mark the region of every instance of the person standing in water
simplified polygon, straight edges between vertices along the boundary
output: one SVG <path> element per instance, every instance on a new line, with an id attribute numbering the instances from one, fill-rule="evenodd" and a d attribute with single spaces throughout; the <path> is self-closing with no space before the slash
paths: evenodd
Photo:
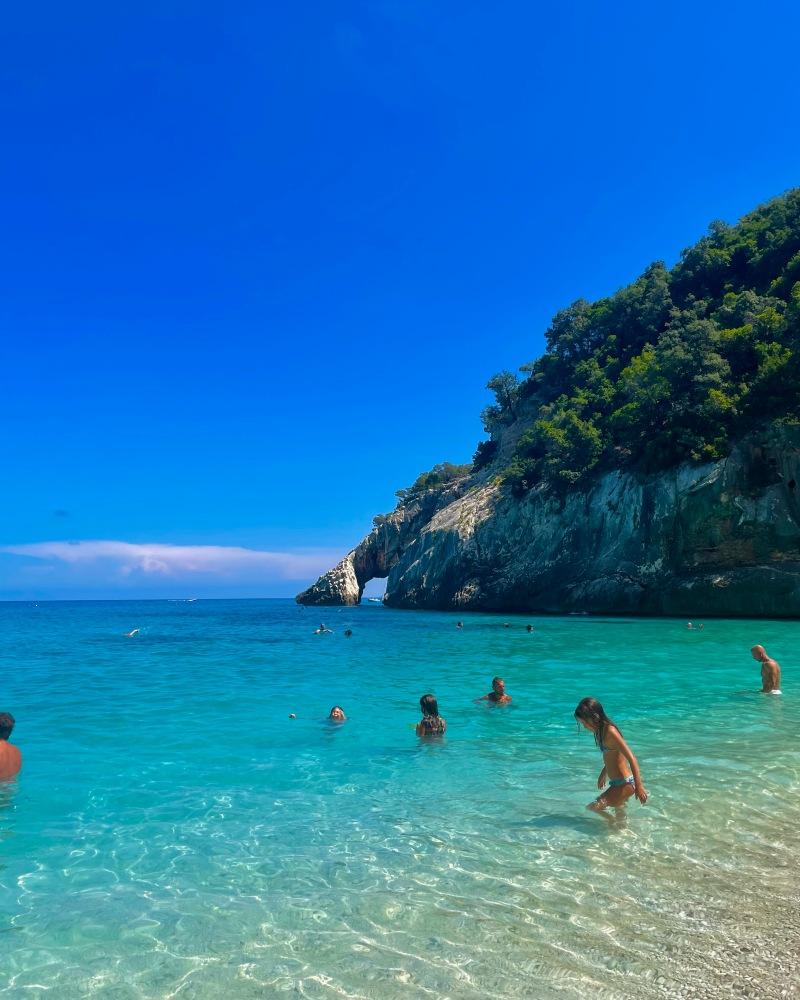
<path id="1" fill-rule="evenodd" d="M 22 764 L 21 751 L 15 746 L 8 742 L 15 724 L 15 719 L 10 713 L 2 712 L 0 716 L 0 780 L 5 780 L 13 777 L 20 771 Z"/>
<path id="2" fill-rule="evenodd" d="M 614 723 L 609 719 L 599 701 L 587 696 L 578 705 L 574 713 L 576 719 L 584 728 L 593 733 L 597 745 L 603 755 L 604 765 L 598 778 L 597 787 L 602 790 L 608 782 L 609 788 L 586 807 L 591 810 L 600 812 L 609 807 L 620 808 L 633 795 L 644 805 L 648 796 L 642 781 L 637 760 Z"/>
<path id="3" fill-rule="evenodd" d="M 444 734 L 446 730 L 446 722 L 439 714 L 438 704 L 436 698 L 431 694 L 426 694 L 420 700 L 420 705 L 422 712 L 422 718 L 416 727 L 416 734 L 421 737 L 426 736 L 440 736 Z"/>
<path id="4" fill-rule="evenodd" d="M 781 672 L 779 664 L 773 659 L 769 657 L 762 645 L 756 645 L 751 648 L 751 656 L 761 663 L 762 693 L 767 693 L 775 695 L 782 695 L 780 688 L 781 680 Z"/>
<path id="5" fill-rule="evenodd" d="M 495 677 L 492 681 L 492 691 L 476 700 L 475 702 L 488 701 L 494 704 L 507 704 L 512 701 L 512 697 L 505 692 L 505 683 L 503 679 L 499 677 Z"/>

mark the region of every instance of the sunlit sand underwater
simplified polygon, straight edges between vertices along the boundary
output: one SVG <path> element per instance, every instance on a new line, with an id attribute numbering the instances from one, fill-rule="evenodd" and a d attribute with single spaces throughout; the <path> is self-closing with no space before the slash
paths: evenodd
<path id="1" fill-rule="evenodd" d="M 20 778 L 0 790 L 0 997 L 261 998 L 286 992 L 313 998 L 797 996 L 800 913 L 797 867 L 800 832 L 797 625 L 790 622 L 706 621 L 704 631 L 688 632 L 681 621 L 584 618 L 501 617 L 393 611 L 372 604 L 353 609 L 302 609 L 287 601 L 0 604 L 5 663 L 1 710 L 13 711 L 26 764 Z M 600 698 L 639 758 L 651 800 L 616 823 L 586 812 L 602 762 L 590 735 L 574 725 L 572 710 L 585 694 Z M 422 743 L 414 736 L 420 694 L 434 692 L 449 726 L 445 740 Z M 759 641 L 784 667 L 783 697 L 758 696 L 759 670 L 748 651 Z M 472 704 L 502 674 L 515 701 L 507 709 Z M 324 721 L 332 704 L 343 705 L 349 720 L 338 727 Z M 312 634 L 323 619 L 335 632 Z"/>

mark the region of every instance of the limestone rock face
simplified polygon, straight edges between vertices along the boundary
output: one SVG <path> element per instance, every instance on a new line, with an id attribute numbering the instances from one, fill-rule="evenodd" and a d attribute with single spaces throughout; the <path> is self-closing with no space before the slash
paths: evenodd
<path id="1" fill-rule="evenodd" d="M 324 574 L 309 588 L 296 597 L 297 603 L 308 605 L 357 605 L 361 600 L 365 584 L 375 578 L 385 578 L 398 562 L 404 549 L 429 521 L 437 510 L 453 501 L 458 496 L 458 488 L 454 486 L 444 491 L 426 493 L 418 500 L 400 507 L 390 514 L 377 519 L 372 531 L 331 570 Z"/>
<path id="2" fill-rule="evenodd" d="M 684 465 L 648 478 L 628 472 L 611 472 L 562 499 L 543 487 L 520 499 L 490 482 L 464 481 L 447 492 L 427 494 L 409 508 L 398 508 L 336 567 L 297 599 L 302 603 L 357 603 L 369 578 L 388 575 L 386 603 L 394 607 L 519 611 L 792 617 L 800 614 L 800 427 L 775 427 L 743 440 L 726 459 L 701 466 Z"/>

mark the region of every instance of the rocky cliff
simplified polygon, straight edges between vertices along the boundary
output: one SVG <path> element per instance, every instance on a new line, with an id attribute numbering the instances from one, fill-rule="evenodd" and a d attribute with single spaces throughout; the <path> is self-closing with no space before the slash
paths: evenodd
<path id="1" fill-rule="evenodd" d="M 371 533 L 333 569 L 296 598 L 302 604 L 354 604 L 360 600 L 365 583 L 374 577 L 387 577 L 386 603 L 394 607 L 473 610 L 792 617 L 800 613 L 800 426 L 775 426 L 743 439 L 726 459 L 702 466 L 686 465 L 649 477 L 627 472 L 611 472 L 561 498 L 543 486 L 519 498 L 490 479 L 471 476 L 441 490 L 431 490 L 378 521 Z"/>

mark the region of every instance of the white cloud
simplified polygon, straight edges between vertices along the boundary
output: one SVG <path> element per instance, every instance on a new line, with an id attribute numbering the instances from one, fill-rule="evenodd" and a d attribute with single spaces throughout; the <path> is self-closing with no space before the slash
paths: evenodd
<path id="1" fill-rule="evenodd" d="M 54 541 L 0 546 L 0 553 L 30 558 L 54 565 L 69 567 L 77 572 L 90 571 L 95 578 L 118 579 L 212 578 L 238 582 L 262 579 L 304 580 L 312 579 L 336 563 L 341 556 L 341 552 L 329 550 L 269 551 L 232 546 L 197 545 L 174 545 L 158 543 L 134 543 L 112 540 L 87 540 L 78 542 Z"/>

